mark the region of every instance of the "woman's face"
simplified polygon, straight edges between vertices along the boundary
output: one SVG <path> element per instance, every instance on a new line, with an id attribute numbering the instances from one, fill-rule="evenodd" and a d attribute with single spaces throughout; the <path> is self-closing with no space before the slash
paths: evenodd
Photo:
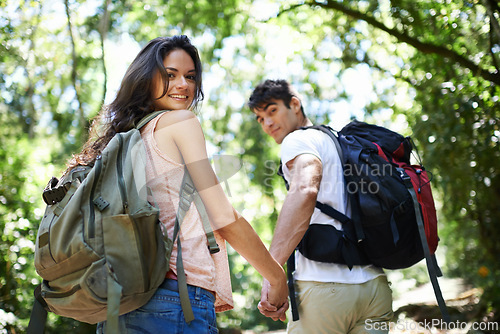
<path id="1" fill-rule="evenodd" d="M 165 85 L 161 76 L 158 72 L 153 80 L 153 94 L 155 110 L 172 110 L 187 109 L 190 107 L 193 100 L 196 88 L 196 82 L 195 80 L 196 74 L 194 62 L 187 52 L 181 49 L 177 49 L 170 52 L 164 59 L 164 66 L 167 72 L 168 84 L 168 89 L 166 94 L 162 96 Z M 158 99 L 161 95 L 162 97 Z"/>

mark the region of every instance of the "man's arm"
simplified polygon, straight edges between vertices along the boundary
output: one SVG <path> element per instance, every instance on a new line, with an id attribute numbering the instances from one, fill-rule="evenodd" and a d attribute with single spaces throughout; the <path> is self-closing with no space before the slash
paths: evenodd
<path id="1" fill-rule="evenodd" d="M 322 176 L 322 164 L 318 157 L 311 154 L 301 154 L 286 164 L 291 174 L 290 187 L 279 215 L 275 231 L 270 249 L 271 254 L 279 264 L 283 265 L 292 253 L 304 235 L 308 227 L 314 210 Z M 261 297 L 261 301 L 259 304 L 259 309 L 262 314 L 275 320 L 279 319 L 283 321 L 286 319 L 285 312 L 288 307 L 288 303 L 279 309 L 270 304 L 267 299 L 269 283 L 264 279 Z"/>
<path id="2" fill-rule="evenodd" d="M 291 174 L 290 183 L 290 188 L 280 212 L 270 249 L 271 255 L 283 266 L 289 257 L 304 235 L 308 227 L 314 210 L 322 176 L 322 164 L 318 157 L 311 154 L 301 154 L 286 164 L 289 169 Z"/>

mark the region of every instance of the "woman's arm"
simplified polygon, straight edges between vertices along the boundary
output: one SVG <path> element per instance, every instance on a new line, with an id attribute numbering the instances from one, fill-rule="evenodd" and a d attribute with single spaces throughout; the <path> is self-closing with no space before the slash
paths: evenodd
<path id="1" fill-rule="evenodd" d="M 207 156 L 205 139 L 199 121 L 190 111 L 178 110 L 169 113 L 159 120 L 155 134 L 157 142 L 173 140 L 189 172 L 205 206 L 211 222 L 225 240 L 257 270 L 260 274 L 270 282 L 271 288 L 269 295 L 269 300 L 273 305 L 282 306 L 287 300 L 288 294 L 284 270 L 270 254 L 264 244 L 251 226 L 232 206 L 218 181 Z"/>
<path id="2" fill-rule="evenodd" d="M 271 254 L 280 264 L 284 264 L 290 256 L 304 235 L 309 225 L 310 220 L 314 210 L 322 176 L 322 163 L 318 158 L 310 154 L 301 154 L 286 164 L 291 173 L 290 188 L 288 192 L 279 215 L 270 249 Z M 278 318 L 283 319 L 283 313 L 275 310 L 266 298 L 268 286 L 265 280 L 263 285 L 261 302 L 259 304 L 259 309 L 261 313 L 276 320 Z"/>

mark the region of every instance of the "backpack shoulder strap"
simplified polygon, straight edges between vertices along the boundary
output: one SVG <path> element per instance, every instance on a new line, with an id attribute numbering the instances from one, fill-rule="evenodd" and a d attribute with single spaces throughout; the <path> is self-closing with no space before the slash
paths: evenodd
<path id="1" fill-rule="evenodd" d="M 330 126 L 326 125 L 312 125 L 314 126 L 301 127 L 301 129 L 313 129 L 318 130 L 326 134 L 331 138 L 333 142 L 336 147 L 338 153 L 343 167 L 344 164 L 343 151 L 341 147 L 337 136 L 334 131 Z M 315 207 L 319 209 L 323 213 L 339 221 L 344 224 L 350 222 L 350 218 L 344 214 L 327 204 L 322 203 L 317 200 Z"/>
<path id="2" fill-rule="evenodd" d="M 326 125 L 314 125 L 312 126 L 302 127 L 299 129 L 315 129 L 321 131 L 325 133 L 331 138 L 335 145 L 341 161 L 343 166 L 344 163 L 343 152 L 336 134 L 335 134 L 333 129 L 330 126 Z M 284 176 L 282 164 L 282 161 L 280 160 L 279 168 L 277 174 L 283 178 L 287 190 L 289 189 L 289 185 Z"/>
<path id="3" fill-rule="evenodd" d="M 278 167 L 277 175 L 281 176 L 285 184 L 286 189 L 288 192 L 289 188 L 289 184 L 287 180 L 285 179 L 283 169 L 283 165 L 281 160 L 280 159 L 279 169 Z"/>
<path id="4" fill-rule="evenodd" d="M 157 116 L 165 112 L 170 111 L 168 110 L 162 110 L 158 111 L 155 111 L 145 116 L 139 121 L 135 127 L 135 128 L 139 130 L 149 122 Z"/>
<path id="5" fill-rule="evenodd" d="M 290 301 L 292 317 L 292 321 L 296 321 L 299 320 L 299 316 L 298 309 L 296 301 L 296 296 L 293 277 L 293 274 L 295 270 L 295 250 L 293 250 L 290 256 L 287 261 L 287 277 L 288 281 L 287 283 L 288 285 Z"/>
<path id="6" fill-rule="evenodd" d="M 179 195 L 179 205 L 174 228 L 173 242 L 177 241 L 177 258 L 176 262 L 178 286 L 180 299 L 185 321 L 189 324 L 194 318 L 194 314 L 190 302 L 187 287 L 187 282 L 182 260 L 182 251 L 180 239 L 178 235 L 180 229 L 180 225 L 183 220 L 193 201 L 194 201 L 202 220 L 203 226 L 209 245 L 209 249 L 211 254 L 217 253 L 220 249 L 216 242 L 205 208 L 197 192 L 193 182 L 186 167 Z"/>
<path id="7" fill-rule="evenodd" d="M 44 333 L 47 316 L 48 312 L 48 308 L 46 303 L 41 295 L 41 286 L 40 284 L 35 287 L 34 293 L 34 302 L 27 331 L 27 334 L 42 334 Z"/>
<path id="8" fill-rule="evenodd" d="M 341 161 L 343 165 L 344 163 L 343 151 L 342 149 L 338 139 L 338 135 L 334 133 L 336 132 L 330 126 L 322 124 L 323 125 L 316 125 L 305 127 L 301 127 L 301 129 L 315 129 L 323 132 L 326 134 L 331 138 L 335 145 Z"/>
<path id="9" fill-rule="evenodd" d="M 425 228 L 417 196 L 409 177 L 402 168 L 398 168 L 398 171 L 402 174 L 404 183 L 407 187 L 409 192 L 411 195 L 415 211 L 419 235 L 423 250 L 430 279 L 442 317 L 444 322 L 449 323 L 451 321 L 438 281 L 437 277 L 442 276 L 434 254 L 431 254 L 429 248 L 425 232 Z"/>
<path id="10" fill-rule="evenodd" d="M 215 254 L 221 250 L 216 242 L 214 234 L 212 229 L 210 223 L 206 209 L 204 205 L 198 192 L 197 192 L 191 177 L 187 169 L 186 168 L 181 189 L 181 194 L 180 198 L 184 202 L 182 208 L 179 204 L 178 218 L 181 223 L 185 215 L 189 209 L 191 202 L 194 202 L 202 220 L 204 230 L 207 237 L 208 245 L 211 254 Z"/>

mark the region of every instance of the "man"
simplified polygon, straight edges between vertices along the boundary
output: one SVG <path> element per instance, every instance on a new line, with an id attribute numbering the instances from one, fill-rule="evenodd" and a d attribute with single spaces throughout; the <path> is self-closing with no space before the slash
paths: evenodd
<path id="1" fill-rule="evenodd" d="M 284 176 L 289 186 L 289 191 L 282 206 L 271 245 L 270 252 L 281 265 L 285 263 L 301 240 L 311 223 L 329 224 L 341 230 L 341 224 L 314 207 L 317 201 L 327 204 L 349 215 L 342 167 L 338 153 L 332 140 L 323 132 L 312 129 L 300 129 L 300 127 L 312 125 L 311 121 L 306 117 L 300 100 L 289 84 L 283 80 L 266 80 L 254 89 L 248 104 L 265 133 L 271 136 L 281 147 L 281 156 Z M 300 252 L 296 252 L 294 278 L 299 317 L 298 321 L 288 321 L 288 333 L 350 333 L 388 333 L 389 323 L 393 315 L 392 308 L 392 294 L 383 270 L 374 266 L 354 266 L 351 271 L 347 265 L 312 261 L 303 256 Z M 264 281 L 259 309 L 265 315 L 276 319 L 285 320 L 284 312 L 287 305 L 278 309 L 267 302 L 268 283 Z"/>

